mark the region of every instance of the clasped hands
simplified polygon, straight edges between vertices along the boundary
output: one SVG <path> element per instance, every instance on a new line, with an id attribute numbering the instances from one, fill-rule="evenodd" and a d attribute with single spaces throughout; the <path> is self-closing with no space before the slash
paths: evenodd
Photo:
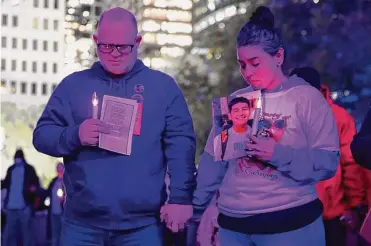
<path id="1" fill-rule="evenodd" d="M 247 137 L 250 141 L 250 143 L 247 143 L 245 147 L 247 156 L 250 156 L 257 159 L 261 161 L 269 162 L 272 159 L 275 147 L 277 143 L 276 140 L 270 137 L 268 138 L 260 138 L 252 135 L 248 135 Z"/>
<path id="2" fill-rule="evenodd" d="M 160 215 L 161 221 L 166 223 L 167 228 L 176 233 L 177 232 L 184 230 L 187 225 L 189 220 L 192 218 L 193 214 L 193 207 L 194 206 L 190 205 L 170 204 L 166 204 L 161 208 L 160 213 Z"/>

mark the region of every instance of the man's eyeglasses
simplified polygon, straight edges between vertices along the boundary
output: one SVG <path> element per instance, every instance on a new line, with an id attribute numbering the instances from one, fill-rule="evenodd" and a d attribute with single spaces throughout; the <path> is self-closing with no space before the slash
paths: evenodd
<path id="1" fill-rule="evenodd" d="M 101 44 L 97 44 L 99 51 L 103 53 L 110 53 L 114 51 L 115 48 L 120 54 L 128 54 L 132 52 L 134 45 L 122 44 L 123 45 L 115 44 L 105 44 L 99 43 Z"/>

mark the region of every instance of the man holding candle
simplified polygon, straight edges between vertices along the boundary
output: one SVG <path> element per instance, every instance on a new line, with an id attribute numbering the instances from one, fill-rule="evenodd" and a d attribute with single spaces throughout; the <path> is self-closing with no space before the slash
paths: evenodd
<path id="1" fill-rule="evenodd" d="M 183 229 L 187 221 L 192 215 L 192 196 L 195 184 L 195 137 L 192 121 L 184 98 L 177 84 L 170 76 L 146 67 L 138 57 L 138 48 L 142 39 L 137 30 L 137 24 L 134 15 L 123 8 L 114 8 L 104 12 L 100 19 L 97 32 L 94 36 L 99 60 L 89 69 L 69 75 L 61 82 L 53 93 L 34 131 L 33 142 L 36 149 L 41 152 L 52 156 L 63 157 L 65 166 L 64 183 L 67 194 L 64 210 L 60 245 L 65 246 L 83 245 L 96 246 L 108 245 L 113 246 L 149 245 L 158 246 L 162 244 L 161 233 L 159 226 L 159 211 L 166 199 L 165 182 L 165 172 L 168 167 L 170 178 L 170 194 L 165 210 L 168 227 L 175 231 Z M 108 132 L 106 124 L 99 120 L 103 95 L 119 97 L 136 100 L 140 97 L 142 104 L 142 115 L 138 118 L 140 129 L 133 137 L 131 155 L 127 156 L 97 148 L 99 134 Z M 95 111 L 96 103 L 99 109 L 97 117 Z"/>

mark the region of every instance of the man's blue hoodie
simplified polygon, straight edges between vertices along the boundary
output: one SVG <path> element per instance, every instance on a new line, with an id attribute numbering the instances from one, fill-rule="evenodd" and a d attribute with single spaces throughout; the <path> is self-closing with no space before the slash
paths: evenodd
<path id="1" fill-rule="evenodd" d="M 140 227 L 156 223 L 161 205 L 166 201 L 166 195 L 164 182 L 167 166 L 171 179 L 169 203 L 178 204 L 192 204 L 192 197 L 195 186 L 195 136 L 191 117 L 182 93 L 175 81 L 168 75 L 148 68 L 138 59 L 130 73 L 119 77 L 110 77 L 98 61 L 89 69 L 69 75 L 57 86 L 45 108 L 33 134 L 33 144 L 38 151 L 55 157 L 63 157 L 65 165 L 64 183 L 67 191 L 67 197 L 65 207 L 65 215 L 67 219 L 87 225 L 110 230 L 122 230 Z M 78 130 L 79 126 L 83 121 L 92 117 L 92 96 L 94 92 L 98 94 L 100 111 L 103 95 L 108 95 L 126 98 L 143 98 L 143 111 L 141 132 L 140 136 L 134 136 L 132 142 L 132 154 L 128 156 L 118 154 L 95 147 L 82 146 L 79 139 Z"/>

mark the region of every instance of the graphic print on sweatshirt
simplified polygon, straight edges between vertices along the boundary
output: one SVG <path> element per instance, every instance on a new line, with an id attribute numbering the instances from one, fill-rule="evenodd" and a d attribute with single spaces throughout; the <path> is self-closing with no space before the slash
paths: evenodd
<path id="1" fill-rule="evenodd" d="M 263 137 L 270 137 L 279 142 L 287 126 L 288 120 L 292 117 L 286 115 L 275 113 L 263 113 L 263 119 L 259 121 L 258 130 L 258 136 Z M 273 181 L 278 179 L 278 175 L 276 175 L 273 167 L 266 163 L 246 157 L 237 159 L 236 171 L 236 175 L 257 176 L 269 180 Z"/>

